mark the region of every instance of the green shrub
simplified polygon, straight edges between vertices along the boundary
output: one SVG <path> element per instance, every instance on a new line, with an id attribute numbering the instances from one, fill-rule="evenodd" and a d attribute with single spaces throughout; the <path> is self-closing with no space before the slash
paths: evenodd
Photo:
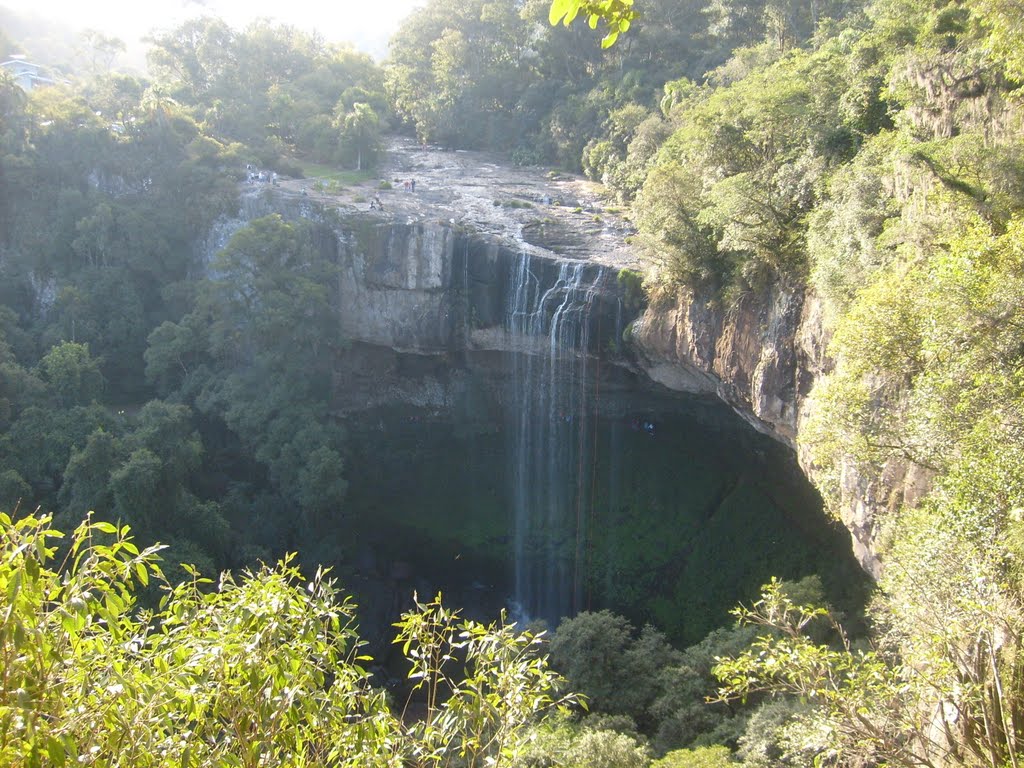
<path id="1" fill-rule="evenodd" d="M 345 768 L 411 765 L 427 753 L 446 765 L 458 754 L 474 765 L 508 766 L 522 746 L 538 716 L 575 700 L 554 694 L 561 681 L 537 654 L 539 638 L 507 626 L 487 626 L 464 620 L 435 601 L 417 604 L 396 624 L 415 688 L 426 693 L 427 709 L 421 720 L 392 715 L 383 692 L 372 688 L 355 626 L 355 607 L 319 569 L 312 579 L 303 578 L 290 558 L 236 578 L 225 572 L 215 584 L 187 565 L 188 579 L 174 587 L 164 581 L 156 545 L 140 551 L 128 536 L 128 528 L 86 520 L 59 551 L 60 532 L 51 529 L 49 517 L 14 520 L 0 512 L 0 587 L 5 597 L 0 646 L 4 667 L 0 682 L 0 766 L 83 764 L 139 768 L 299 765 Z M 155 612 L 140 609 L 140 598 L 153 599 L 158 586 L 163 595 Z"/>
<path id="2" fill-rule="evenodd" d="M 568 768 L 646 768 L 650 763 L 650 758 L 646 748 L 638 743 L 633 737 L 612 731 L 597 730 L 584 732 L 568 751 L 566 764 Z"/>
<path id="3" fill-rule="evenodd" d="M 728 748 L 721 745 L 694 749 L 680 749 L 669 753 L 663 758 L 652 763 L 650 768 L 728 768 L 735 765 Z"/>
<path id="4" fill-rule="evenodd" d="M 617 275 L 617 281 L 624 294 L 624 302 L 627 308 L 632 311 L 638 309 L 642 304 L 644 300 L 643 275 L 637 271 L 626 268 L 622 268 Z"/>

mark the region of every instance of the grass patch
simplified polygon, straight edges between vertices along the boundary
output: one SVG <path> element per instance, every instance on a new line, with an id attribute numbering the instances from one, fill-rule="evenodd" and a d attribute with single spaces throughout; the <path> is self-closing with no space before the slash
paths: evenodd
<path id="1" fill-rule="evenodd" d="M 345 186 L 356 185 L 368 181 L 374 177 L 373 173 L 366 171 L 359 171 L 340 169 L 334 166 L 318 164 L 306 161 L 296 161 L 302 168 L 305 178 L 321 180 L 325 182 L 336 182 Z"/>

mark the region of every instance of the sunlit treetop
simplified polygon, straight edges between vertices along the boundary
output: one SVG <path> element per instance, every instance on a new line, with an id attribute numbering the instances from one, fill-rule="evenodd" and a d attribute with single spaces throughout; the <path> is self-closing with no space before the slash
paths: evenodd
<path id="1" fill-rule="evenodd" d="M 548 19 L 553 26 L 561 22 L 567 27 L 581 14 L 585 16 L 591 29 L 596 29 L 600 21 L 606 25 L 607 32 L 602 41 L 602 47 L 607 48 L 614 44 L 619 34 L 628 30 L 632 21 L 640 15 L 633 8 L 633 0 L 552 0 Z"/>

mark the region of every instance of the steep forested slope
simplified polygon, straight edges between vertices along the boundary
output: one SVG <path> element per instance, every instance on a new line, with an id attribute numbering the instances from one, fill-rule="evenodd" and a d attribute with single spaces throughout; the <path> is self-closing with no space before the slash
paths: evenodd
<path id="1" fill-rule="evenodd" d="M 285 173 L 298 162 L 369 163 L 377 152 L 382 76 L 368 58 L 265 23 L 241 33 L 209 18 L 188 24 L 154 41 L 155 81 L 89 71 L 65 85 L 25 93 L 4 73 L 0 85 L 0 507 L 42 505 L 70 525 L 90 508 L 131 523 L 142 537 L 173 542 L 180 556 L 209 570 L 265 556 L 293 538 L 313 509 L 336 504 L 343 489 L 337 435 L 320 423 L 326 395 L 318 367 L 330 364 L 333 341 L 316 320 L 316 301 L 327 301 L 309 229 L 269 221 L 241 238 L 213 268 L 220 278 L 206 281 L 204 243 L 216 218 L 237 212 L 238 187 L 249 167 Z M 255 343 L 243 343 L 237 303 L 266 301 L 264 319 L 249 327 Z M 312 361 L 302 335 L 325 354 Z M 273 429 L 285 419 L 294 430 Z"/>

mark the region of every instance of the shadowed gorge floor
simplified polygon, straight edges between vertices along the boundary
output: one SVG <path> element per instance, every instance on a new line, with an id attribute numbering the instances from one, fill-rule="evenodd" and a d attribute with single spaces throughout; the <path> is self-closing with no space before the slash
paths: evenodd
<path id="1" fill-rule="evenodd" d="M 379 604 L 381 585 L 400 593 L 442 591 L 474 614 L 493 617 L 501 607 L 551 623 L 582 610 L 608 608 L 661 627 L 677 642 L 692 643 L 729 621 L 728 611 L 740 601 L 749 601 L 772 575 L 795 579 L 818 572 L 832 599 L 845 605 L 855 600 L 861 575 L 849 552 L 848 533 L 825 520 L 819 499 L 785 449 L 753 430 L 722 405 L 633 385 L 622 373 L 611 377 L 604 395 L 592 396 L 588 427 L 569 457 L 560 457 L 558 475 L 540 473 L 532 482 L 558 485 L 532 494 L 533 498 L 559 499 L 562 513 L 540 518 L 523 538 L 516 537 L 516 434 L 521 428 L 515 397 L 480 373 L 471 371 L 451 409 L 381 408 L 351 419 L 350 504 L 354 534 L 338 544 L 356 592 L 366 588 Z M 530 575 L 529 591 L 523 595 L 523 566 Z"/>

